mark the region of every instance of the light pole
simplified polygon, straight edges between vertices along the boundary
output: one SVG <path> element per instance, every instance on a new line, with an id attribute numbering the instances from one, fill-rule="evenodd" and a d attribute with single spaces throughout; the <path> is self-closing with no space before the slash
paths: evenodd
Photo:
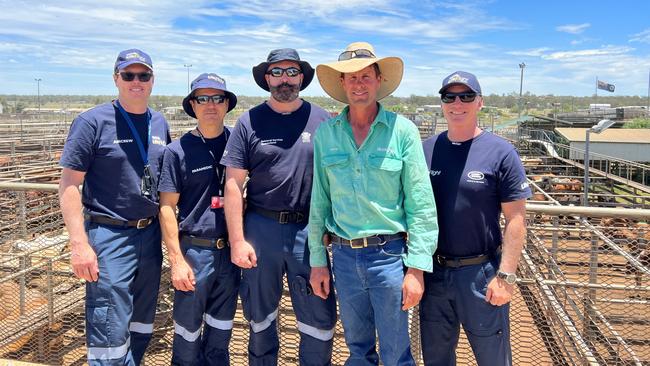
<path id="1" fill-rule="evenodd" d="M 616 122 L 608 119 L 603 119 L 597 124 L 586 130 L 585 146 L 584 165 L 584 181 L 583 188 L 584 186 L 583 199 L 583 206 L 589 206 L 588 199 L 589 170 L 589 148 L 590 134 L 591 132 L 599 134 L 613 125 Z"/>
<path id="2" fill-rule="evenodd" d="M 523 77 L 524 69 L 527 65 L 523 62 L 519 64 L 520 70 L 520 81 L 519 100 L 519 105 L 518 118 L 522 117 L 521 116 L 522 108 L 522 101 L 523 81 Z"/>
<path id="3" fill-rule="evenodd" d="M 38 113 L 40 116 L 40 105 L 41 107 L 40 100 L 40 82 L 43 80 L 40 78 L 36 78 L 34 79 L 37 83 L 37 97 Z"/>
<path id="4" fill-rule="evenodd" d="M 184 64 L 184 67 L 187 68 L 187 77 L 188 93 L 189 95 L 190 89 L 190 69 L 192 66 L 192 64 Z"/>

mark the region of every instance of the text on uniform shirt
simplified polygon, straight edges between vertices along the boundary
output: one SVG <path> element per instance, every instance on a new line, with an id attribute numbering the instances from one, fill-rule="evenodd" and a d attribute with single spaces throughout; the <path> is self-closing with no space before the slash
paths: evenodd
<path id="1" fill-rule="evenodd" d="M 167 145 L 166 140 L 158 136 L 152 136 L 152 144 L 154 144 L 162 146 L 166 146 Z"/>
<path id="2" fill-rule="evenodd" d="M 262 140 L 260 141 L 261 145 L 278 144 L 276 143 L 283 142 L 283 139 L 279 138 L 274 138 L 276 139 L 272 139 Z"/>
<path id="3" fill-rule="evenodd" d="M 113 144 L 119 144 L 128 143 L 132 143 L 133 141 L 133 139 L 117 139 L 113 141 Z"/>
<path id="4" fill-rule="evenodd" d="M 198 168 L 192 169 L 191 171 L 193 174 L 199 172 L 212 169 L 213 166 L 211 165 L 207 166 L 206 166 Z"/>

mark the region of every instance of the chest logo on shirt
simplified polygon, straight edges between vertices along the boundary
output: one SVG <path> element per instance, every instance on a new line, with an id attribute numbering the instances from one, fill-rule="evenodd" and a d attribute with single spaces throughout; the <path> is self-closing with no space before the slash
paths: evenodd
<path id="1" fill-rule="evenodd" d="M 466 181 L 470 183 L 475 183 L 484 184 L 484 175 L 482 172 L 476 171 L 471 171 L 467 173 L 468 180 Z"/>
<path id="2" fill-rule="evenodd" d="M 281 138 L 274 138 L 276 139 L 271 139 L 261 140 L 260 142 L 262 146 L 267 145 L 274 145 L 278 143 L 283 142 L 283 139 Z"/>
<path id="3" fill-rule="evenodd" d="M 527 182 L 525 182 L 520 185 L 521 190 L 524 190 L 528 188 L 529 187 L 529 183 Z"/>
<path id="4" fill-rule="evenodd" d="M 152 136 L 152 144 L 164 146 L 166 146 L 166 142 L 161 138 L 158 136 Z"/>
<path id="5" fill-rule="evenodd" d="M 311 142 L 311 134 L 308 132 L 304 132 L 301 134 L 301 138 L 303 143 L 307 143 Z"/>
<path id="6" fill-rule="evenodd" d="M 430 175 L 434 177 L 437 176 L 441 175 L 441 171 L 439 170 L 430 170 Z"/>
<path id="7" fill-rule="evenodd" d="M 133 139 L 117 139 L 113 141 L 113 144 L 117 144 L 132 143 L 133 141 Z"/>

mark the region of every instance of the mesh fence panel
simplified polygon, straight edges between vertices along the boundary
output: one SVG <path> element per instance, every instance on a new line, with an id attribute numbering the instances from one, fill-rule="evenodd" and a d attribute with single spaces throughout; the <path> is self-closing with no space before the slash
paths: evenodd
<path id="1" fill-rule="evenodd" d="M 550 215 L 528 212 L 528 238 L 519 269 L 519 280 L 511 306 L 511 333 L 514 364 L 563 365 L 650 365 L 650 251 L 648 247 L 650 231 L 644 222 L 616 217 L 594 218 Z M 73 275 L 69 265 L 69 252 L 55 192 L 2 190 L 0 194 L 3 203 L 0 207 L 2 226 L 0 233 L 0 358 L 53 365 L 85 365 L 84 310 L 85 285 Z M 170 365 L 173 334 L 172 306 L 173 292 L 169 277 L 169 269 L 164 267 L 153 336 L 145 358 L 145 365 Z M 286 292 L 280 307 L 278 326 L 280 334 L 280 365 L 296 365 L 299 340 L 289 296 Z M 247 365 L 248 326 L 239 307 L 236 315 L 230 348 L 233 365 Z M 343 365 L 348 354 L 339 321 L 334 342 L 333 365 Z M 462 331 L 457 353 L 459 366 L 477 364 Z M 420 355 L 418 313 L 414 310 L 410 315 L 413 354 Z"/>

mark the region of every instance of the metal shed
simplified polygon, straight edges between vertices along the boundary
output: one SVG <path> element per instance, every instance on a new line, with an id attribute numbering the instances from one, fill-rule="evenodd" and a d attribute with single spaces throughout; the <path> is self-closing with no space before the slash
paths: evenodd
<path id="1" fill-rule="evenodd" d="M 608 129 L 599 134 L 591 133 L 589 147 L 591 154 L 591 159 L 600 160 L 602 155 L 614 157 L 636 162 L 650 162 L 650 129 Z M 571 154 L 570 159 L 581 160 L 585 149 L 586 128 L 555 128 L 556 135 L 561 142 L 565 143 L 571 147 Z M 580 150 L 578 153 L 574 150 Z"/>

